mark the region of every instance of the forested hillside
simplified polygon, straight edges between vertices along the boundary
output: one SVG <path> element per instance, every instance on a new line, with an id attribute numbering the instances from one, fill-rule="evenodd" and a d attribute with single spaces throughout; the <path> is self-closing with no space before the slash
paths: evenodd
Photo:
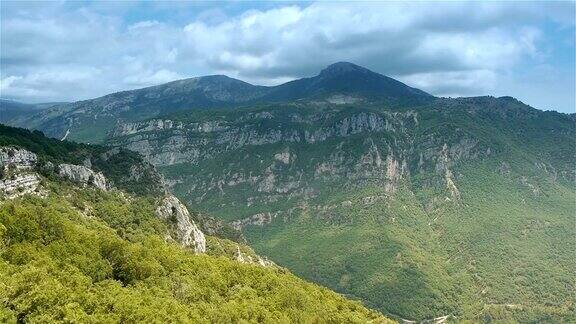
<path id="1" fill-rule="evenodd" d="M 268 322 L 388 322 L 382 316 L 319 286 L 305 282 L 282 269 L 242 263 L 227 258 L 193 254 L 176 245 L 165 242 L 158 229 L 164 226 L 153 214 L 150 203 L 145 200 L 137 199 L 127 205 L 113 194 L 59 187 L 49 198 L 27 197 L 0 204 L 0 301 L 0 321 L 9 323 L 24 322 L 174 322 L 226 323 L 243 321 Z M 68 200 L 57 195 L 71 194 Z"/>
<path id="2" fill-rule="evenodd" d="M 71 167 L 67 162 L 100 159 L 109 149 L 50 140 L 25 130 L 2 127 L 0 134 L 0 159 L 2 171 L 0 179 L 0 322 L 10 323 L 33 322 L 95 322 L 100 323 L 177 322 L 220 323 L 241 322 L 330 322 L 385 323 L 390 321 L 378 313 L 327 289 L 305 281 L 255 254 L 249 247 L 215 236 L 204 237 L 184 206 L 163 190 L 146 188 L 151 182 L 137 182 L 143 187 L 130 193 L 120 190 L 127 183 L 123 181 L 106 182 L 105 178 L 129 174 L 135 165 L 146 164 L 135 152 L 125 152 L 119 165 L 112 159 L 103 160 L 98 172 L 84 166 Z M 199 252 L 198 239 L 205 244 Z"/>

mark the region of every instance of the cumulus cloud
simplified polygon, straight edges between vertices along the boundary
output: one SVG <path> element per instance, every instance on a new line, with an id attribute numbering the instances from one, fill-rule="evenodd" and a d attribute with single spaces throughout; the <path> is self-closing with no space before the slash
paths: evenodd
<path id="1" fill-rule="evenodd" d="M 126 89 L 157 84 L 180 78 L 209 74 L 225 74 L 258 84 L 276 84 L 296 78 L 313 75 L 327 65 L 337 61 L 351 61 L 399 79 L 436 95 L 471 95 L 491 93 L 527 62 L 536 62 L 541 65 L 552 59 L 547 26 L 552 25 L 571 37 L 574 33 L 574 3 L 445 2 L 441 3 L 363 2 L 319 2 L 303 5 L 289 5 L 282 3 L 250 8 L 189 7 L 173 8 L 162 5 L 145 14 L 135 11 L 135 4 L 98 7 L 65 3 L 39 4 L 31 6 L 13 4 L 2 9 L 1 96 L 30 101 L 82 99 Z"/>
<path id="2" fill-rule="evenodd" d="M 468 70 L 474 76 L 489 74 L 476 72 L 485 69 L 496 70 L 511 67 L 526 55 L 536 55 L 540 30 L 530 26 L 510 27 L 503 14 L 515 8 L 503 6 L 491 7 L 490 15 L 481 9 L 482 4 L 448 4 L 445 11 L 436 10 L 425 4 L 418 5 L 398 3 L 389 4 L 371 3 L 360 5 L 325 3 L 319 3 L 303 8 L 295 6 L 263 11 L 250 11 L 238 17 L 216 24 L 193 22 L 184 28 L 193 55 L 200 57 L 213 68 L 248 80 L 285 77 L 299 77 L 313 74 L 328 64 L 345 59 L 374 69 L 380 72 L 409 80 L 408 75 L 423 76 L 427 73 L 438 76 L 438 71 L 454 72 L 445 75 L 461 75 Z M 467 26 L 463 23 L 463 16 L 471 16 L 472 23 Z"/>

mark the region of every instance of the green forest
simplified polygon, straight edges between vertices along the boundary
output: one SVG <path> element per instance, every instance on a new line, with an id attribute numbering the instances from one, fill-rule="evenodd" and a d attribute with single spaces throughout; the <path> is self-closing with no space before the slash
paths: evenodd
<path id="1" fill-rule="evenodd" d="M 173 243 L 166 242 L 162 236 L 166 225 L 154 216 L 150 198 L 124 198 L 117 192 L 103 192 L 93 189 L 76 189 L 64 184 L 50 184 L 53 194 L 46 198 L 29 196 L 2 203 L 0 210 L 0 322 L 11 323 L 67 322 L 100 323 L 173 322 L 221 323 L 244 322 L 284 323 L 298 322 L 313 323 L 384 323 L 389 321 L 380 314 L 367 309 L 358 302 L 351 301 L 325 288 L 303 281 L 280 267 L 266 267 L 236 262 L 225 256 L 197 255 Z"/>

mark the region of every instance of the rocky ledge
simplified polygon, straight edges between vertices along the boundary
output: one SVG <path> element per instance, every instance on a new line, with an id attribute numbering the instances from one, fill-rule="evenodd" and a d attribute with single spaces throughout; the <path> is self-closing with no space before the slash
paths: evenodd
<path id="1" fill-rule="evenodd" d="M 32 170 L 38 161 L 36 154 L 22 149 L 10 147 L 0 147 L 0 193 L 4 198 L 11 199 L 30 193 L 34 193 L 39 192 L 40 177 Z"/>
<path id="2" fill-rule="evenodd" d="M 69 164 L 59 164 L 58 167 L 58 175 L 63 178 L 73 181 L 84 186 L 91 185 L 97 188 L 104 190 L 108 190 L 108 186 L 105 176 L 100 172 L 95 172 L 91 169 L 85 166 Z"/>

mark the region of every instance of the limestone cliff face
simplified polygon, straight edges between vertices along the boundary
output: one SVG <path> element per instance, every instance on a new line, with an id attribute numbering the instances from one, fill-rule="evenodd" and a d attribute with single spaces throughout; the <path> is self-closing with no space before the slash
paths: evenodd
<path id="1" fill-rule="evenodd" d="M 29 151 L 22 149 L 10 147 L 0 147 L 0 166 L 5 167 L 11 165 L 17 168 L 28 168 L 32 167 L 36 164 L 37 160 L 37 155 Z"/>
<path id="2" fill-rule="evenodd" d="M 33 173 L 29 174 L 21 174 L 14 177 L 10 179 L 4 179 L 0 180 L 0 192 L 4 193 L 6 197 L 10 199 L 18 197 L 27 194 L 31 194 L 37 192 L 38 187 L 40 183 L 39 177 L 36 174 Z"/>
<path id="3" fill-rule="evenodd" d="M 239 230 L 247 225 L 261 225 L 273 221 L 277 212 L 284 213 L 301 202 L 316 198 L 335 185 L 348 191 L 377 185 L 392 196 L 402 186 L 410 188 L 411 179 L 425 173 L 433 176 L 419 178 L 421 185 L 445 189 L 447 197 L 454 201 L 459 200 L 458 176 L 453 170 L 460 162 L 489 156 L 489 149 L 461 130 L 454 127 L 442 133 L 421 130 L 421 114 L 409 110 L 400 112 L 357 109 L 343 110 L 329 108 L 302 106 L 306 109 L 281 109 L 269 108 L 257 111 L 234 112 L 229 118 L 226 114 L 206 120 L 153 119 L 145 122 L 129 123 L 117 127 L 110 141 L 112 146 L 128 148 L 139 152 L 160 169 L 169 170 L 165 175 L 170 188 L 188 201 L 216 212 L 220 207 L 229 211 L 238 206 L 256 208 L 253 212 L 245 208 L 233 226 Z M 276 205 L 284 201 L 290 202 L 282 209 L 277 209 Z"/>
<path id="4" fill-rule="evenodd" d="M 4 194 L 6 198 L 13 198 L 31 193 L 42 193 L 40 186 L 40 176 L 37 171 L 38 163 L 37 155 L 25 149 L 10 147 L 0 147 L 0 167 L 1 171 L 0 180 L 0 191 Z M 101 172 L 96 172 L 84 165 L 64 164 L 60 164 L 55 168 L 59 177 L 72 181 L 82 186 L 92 186 L 104 190 L 109 189 L 106 179 Z M 48 163 L 42 167 L 46 170 L 54 171 L 54 164 Z"/>
<path id="5" fill-rule="evenodd" d="M 252 255 L 249 254 L 242 251 L 238 245 L 237 244 L 233 257 L 235 260 L 241 263 L 254 264 L 264 267 L 277 267 L 277 265 L 273 262 L 269 260 L 265 257 L 261 257 L 261 256 L 253 253 Z"/>
<path id="6" fill-rule="evenodd" d="M 41 175 L 37 172 L 44 171 L 49 172 L 83 187 L 93 187 L 103 190 L 112 189 L 102 172 L 96 172 L 87 166 L 92 164 L 88 158 L 83 165 L 78 165 L 62 163 L 56 166 L 49 162 L 39 168 L 37 155 L 24 149 L 9 147 L 0 147 L 0 199 L 12 199 L 29 193 L 47 194 L 46 190 L 40 187 Z M 183 246 L 190 247 L 197 253 L 204 253 L 206 249 L 206 240 L 203 233 L 191 218 L 188 210 L 175 196 L 168 194 L 160 201 L 156 211 L 157 215 L 173 226 L 173 233 L 169 234 Z"/>
<path id="7" fill-rule="evenodd" d="M 206 252 L 206 240 L 204 235 L 202 232 L 191 218 L 188 210 L 185 205 L 180 202 L 174 195 L 167 195 L 161 202 L 156 212 L 159 217 L 174 225 L 174 239 L 179 242 L 182 246 L 192 248 L 197 253 L 202 253 Z"/>
<path id="8" fill-rule="evenodd" d="M 0 147 L 0 194 L 6 198 L 11 199 L 27 194 L 37 193 L 41 193 L 39 189 L 40 179 L 33 169 L 37 162 L 37 155 L 26 150 L 10 147 Z"/>
<path id="9" fill-rule="evenodd" d="M 63 178 L 70 180 L 84 186 L 90 185 L 102 190 L 108 190 L 108 185 L 106 179 L 101 172 L 95 172 L 91 169 L 87 167 L 82 165 L 64 164 L 60 164 L 58 167 L 58 175 Z"/>
<path id="10" fill-rule="evenodd" d="M 209 155 L 219 154 L 239 149 L 246 146 L 257 146 L 275 144 L 280 142 L 309 144 L 322 142 L 335 138 L 344 138 L 363 133 L 381 133 L 385 132 L 400 133 L 406 132 L 408 128 L 418 123 L 418 116 L 415 112 L 397 113 L 377 113 L 360 111 L 354 114 L 340 118 L 330 112 L 321 112 L 310 115 L 293 114 L 288 116 L 274 116 L 275 112 L 248 113 L 244 116 L 236 120 L 226 121 L 212 121 L 184 123 L 170 120 L 154 120 L 136 123 L 120 123 L 113 132 L 112 144 L 136 151 L 147 157 L 149 161 L 158 166 L 171 165 L 181 163 L 197 163 Z M 285 127 L 261 128 L 260 124 L 266 120 L 270 120 L 276 118 L 290 118 Z M 333 122 L 321 127 L 303 127 L 319 123 L 323 120 L 333 120 Z"/>

